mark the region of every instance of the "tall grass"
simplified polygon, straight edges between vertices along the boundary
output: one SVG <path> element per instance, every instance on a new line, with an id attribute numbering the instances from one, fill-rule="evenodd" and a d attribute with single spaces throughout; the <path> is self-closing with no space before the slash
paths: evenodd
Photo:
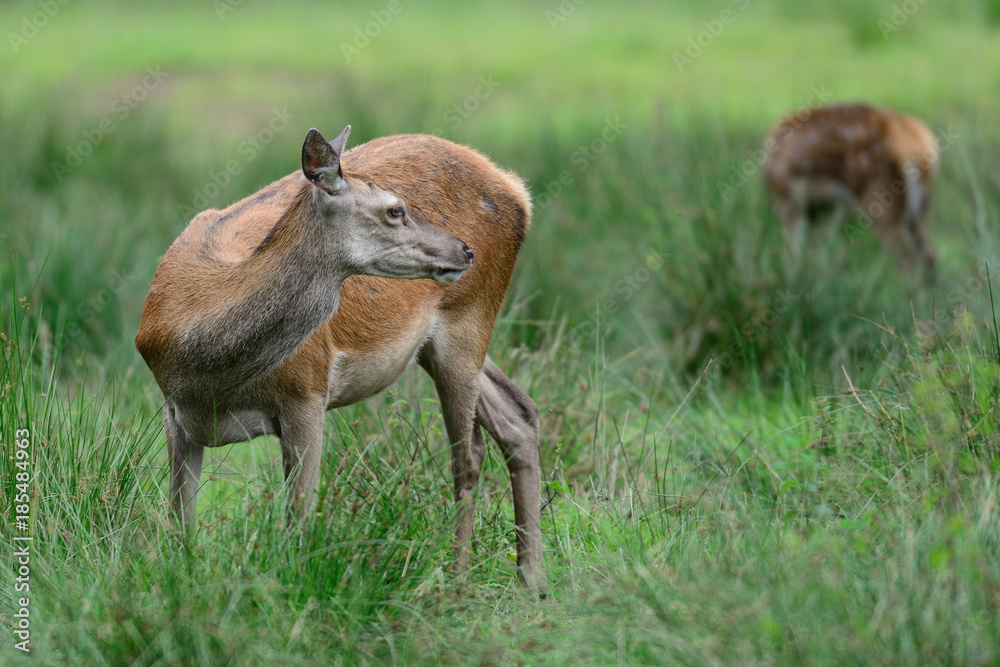
<path id="1" fill-rule="evenodd" d="M 307 39 L 281 48 L 280 61 L 300 74 L 231 71 L 258 24 L 295 31 L 302 23 L 246 5 L 221 31 L 199 22 L 222 46 L 179 55 L 158 25 L 137 24 L 144 46 L 103 41 L 81 83 L 64 82 L 59 105 L 24 87 L 13 87 L 0 108 L 0 234 L 7 252 L 0 262 L 0 535 L 11 536 L 15 473 L 12 434 L 22 427 L 32 432 L 32 662 L 44 664 L 415 664 L 465 663 L 701 664 L 992 664 L 1000 657 L 1000 537 L 998 517 L 1000 349 L 994 306 L 1000 183 L 991 175 L 1000 147 L 986 104 L 936 68 L 921 80 L 882 76 L 900 63 L 949 62 L 952 47 L 932 40 L 931 22 L 989 13 L 986 1 L 951 10 L 926 6 L 903 39 L 880 46 L 870 24 L 885 2 L 866 9 L 777 5 L 734 25 L 685 79 L 628 59 L 636 49 L 663 59 L 702 23 L 705 5 L 686 5 L 665 41 L 602 19 L 611 10 L 583 5 L 555 38 L 538 7 L 524 3 L 499 22 L 540 38 L 523 51 L 487 40 L 475 65 L 493 65 L 504 89 L 447 136 L 473 145 L 529 180 L 536 216 L 490 350 L 499 365 L 537 401 L 542 416 L 543 530 L 550 584 L 548 601 L 531 600 L 517 588 L 509 482 L 497 449 L 490 446 L 480 489 L 470 572 L 450 572 L 453 515 L 448 450 L 431 381 L 419 372 L 406 373 L 393 391 L 327 416 L 318 508 L 301 526 L 287 523 L 278 446 L 272 438 L 208 452 L 195 535 L 180 537 L 167 517 L 160 393 L 130 343 L 157 259 L 188 221 L 184 211 L 231 159 L 242 167 L 205 205 L 223 206 L 296 169 L 300 142 L 310 124 L 353 122 L 355 142 L 392 132 L 437 129 L 450 100 L 463 100 L 471 80 L 447 51 L 385 71 L 395 53 L 373 48 L 355 69 L 315 62 Z M 931 214 L 931 234 L 941 258 L 941 280 L 930 289 L 896 268 L 867 233 L 812 238 L 804 263 L 790 264 L 753 161 L 771 116 L 821 82 L 842 94 L 860 94 L 910 80 L 902 97 L 937 130 L 951 129 L 958 138 L 944 154 Z M 61 181 L 51 166 L 107 113 L 106 99 L 130 88 L 116 51 L 162 57 L 176 77 Z M 836 74 L 820 62 L 791 62 L 781 40 L 761 39 L 761 54 L 810 71 L 764 94 L 724 66 L 774 20 L 793 45 L 825 29 L 828 13 L 847 27 L 817 48 L 851 44 Z M 287 99 L 299 118 L 250 161 L 236 147 L 268 122 L 274 99 Z M 463 41 L 480 40 L 475 14 L 411 9 L 412 27 L 447 25 Z M 49 80 L 66 63 L 2 58 L 0 66 L 13 80 Z M 12 663 L 14 590 L 8 577 L 0 585 L 0 654 Z M 576 58 L 572 74 L 539 97 L 534 67 L 553 67 L 556 57 Z M 68 6 L 34 47 L 98 21 Z M 602 67 L 622 74 L 606 87 L 591 82 Z M 100 18 L 109 30 L 135 13 Z M 10 562 L 14 546 L 3 539 L 0 560 Z M 706 97 L 679 103 L 691 85 Z M 956 83 L 940 100 L 926 92 Z M 707 18 L 734 3 L 713 3 Z"/>
<path id="2" fill-rule="evenodd" d="M 29 299 L 3 311 L 3 364 L 0 370 L 3 474 L 0 478 L 3 535 L 15 535 L 13 499 L 16 495 L 13 432 L 26 428 L 31 431 L 31 628 L 36 660 L 51 664 L 188 662 L 257 664 L 293 654 L 305 659 L 319 648 L 344 653 L 369 633 L 371 625 L 397 616 L 419 584 L 433 589 L 441 574 L 451 513 L 441 461 L 416 466 L 430 455 L 425 442 L 415 441 L 416 451 L 381 452 L 349 425 L 338 428 L 340 450 L 327 450 L 324 466 L 328 473 L 315 516 L 300 530 L 288 525 L 282 507 L 281 481 L 273 461 L 239 465 L 235 474 L 224 459 L 210 466 L 203 496 L 202 532 L 190 540 L 177 534 L 166 515 L 162 485 L 164 456 L 158 416 L 147 397 L 148 381 L 135 382 L 134 368 L 109 365 L 74 383 L 71 371 L 60 370 L 60 340 L 42 342 Z M 400 439 L 421 427 L 406 412 L 385 428 L 385 437 Z M 276 630 L 287 638 L 281 645 L 256 645 L 255 638 Z M 4 611 L 18 607 L 12 585 L 0 592 Z M 0 549 L 6 562 L 18 545 L 6 539 Z M 12 658 L 14 638 L 4 629 L 4 653 Z M 512 525 L 512 518 L 492 518 L 494 526 Z M 297 610 L 277 627 L 275 621 L 290 609 Z M 505 557 L 508 585 L 515 572 Z"/>
<path id="3" fill-rule="evenodd" d="M 448 464 L 430 382 L 408 375 L 395 396 L 345 410 L 329 421 L 320 509 L 303 532 L 290 531 L 281 512 L 280 473 L 273 441 L 223 450 L 210 460 L 202 488 L 201 533 L 189 543 L 177 539 L 165 517 L 158 393 L 131 348 L 132 331 L 155 258 L 183 222 L 176 211 L 213 167 L 161 160 L 156 181 L 136 179 L 128 150 L 94 155 L 85 187 L 51 188 L 43 161 L 24 174 L 7 167 L 2 180 L 19 197 L 4 200 L 11 220 L 44 205 L 53 211 L 33 231 L 7 226 L 18 259 L 2 265 L 4 329 L 3 433 L 30 424 L 36 436 L 35 644 L 41 662 L 237 662 L 352 654 L 359 662 L 515 659 L 537 645 L 566 658 L 601 662 L 621 654 L 648 661 L 792 661 L 798 655 L 869 653 L 875 663 L 896 656 L 962 660 L 995 652 L 988 617 L 996 581 L 981 569 L 997 554 L 990 523 L 997 457 L 992 406 L 996 360 L 978 331 L 993 332 L 987 276 L 995 183 L 980 176 L 996 146 L 982 143 L 963 161 L 948 159 L 934 205 L 935 232 L 945 267 L 942 283 L 928 293 L 894 266 L 868 237 L 815 239 L 809 263 L 791 267 L 782 260 L 782 240 L 758 184 L 751 178 L 726 196 L 718 186 L 758 143 L 757 133 L 707 117 L 680 130 L 663 123 L 626 133 L 549 202 L 541 196 L 549 174 L 576 168 L 567 156 L 593 139 L 589 128 L 549 136 L 523 163 L 540 205 L 492 354 L 542 407 L 547 551 L 557 606 L 540 614 L 515 596 L 509 494 L 502 463 L 492 454 L 481 494 L 473 571 L 463 580 L 448 574 L 451 500 Z M 154 119 L 134 137 L 123 128 L 120 141 L 169 155 L 167 129 Z M 294 168 L 277 159 L 251 169 L 231 188 L 250 190 Z M 105 250 L 85 257 L 59 235 L 71 223 L 80 239 L 115 239 Z M 960 637 L 944 623 L 952 615 L 979 619 Z M 126 211 L 143 211 L 150 223 L 117 236 L 132 223 Z M 130 278 L 111 285 L 107 267 L 121 265 Z M 829 562 L 828 581 L 815 581 L 815 569 Z M 443 622 L 462 610 L 462 631 Z M 8 506 L 13 476 L 8 468 L 3 487 Z M 980 239 L 975 250 L 958 249 L 964 239 Z M 550 623 L 562 629 L 557 641 L 544 630 Z"/>
<path id="4" fill-rule="evenodd" d="M 595 370 L 596 389 L 578 395 L 579 410 L 563 417 L 571 431 L 549 458 L 545 534 L 554 601 L 539 605 L 516 595 L 507 487 L 501 462 L 491 458 L 480 497 L 473 572 L 459 580 L 447 572 L 450 496 L 444 449 L 425 424 L 436 417 L 434 404 L 396 400 L 361 408 L 331 421 L 318 512 L 302 531 L 285 525 L 276 460 L 215 466 L 203 485 L 200 533 L 188 542 L 173 534 L 165 516 L 160 455 L 151 450 L 150 414 L 139 394 L 120 394 L 120 377 L 93 401 L 78 405 L 55 388 L 22 379 L 17 403 L 34 402 L 37 504 L 32 572 L 35 662 L 192 663 L 285 661 L 342 663 L 516 661 L 540 655 L 576 661 L 797 662 L 808 656 L 830 662 L 977 662 L 995 657 L 1000 579 L 992 565 L 1000 555 L 997 497 L 1000 443 L 995 404 L 1000 381 L 993 335 L 966 328 L 934 341 L 898 334 L 904 357 L 886 360 L 880 385 L 799 402 L 791 396 L 755 416 L 730 406 L 729 392 L 712 383 L 698 385 L 684 404 L 662 384 L 648 386 L 638 401 L 599 357 L 552 364 L 548 348 L 518 355 L 513 374 Z M 794 412 L 812 405 L 789 430 L 787 411 Z M 31 350 L 27 341 L 9 337 L 19 351 Z"/>

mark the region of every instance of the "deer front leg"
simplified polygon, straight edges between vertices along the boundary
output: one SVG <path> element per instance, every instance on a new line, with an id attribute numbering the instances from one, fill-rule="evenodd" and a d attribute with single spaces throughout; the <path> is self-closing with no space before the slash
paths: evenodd
<path id="1" fill-rule="evenodd" d="M 517 560 L 523 582 L 530 589 L 543 594 L 546 586 L 541 539 L 540 516 L 540 491 L 541 477 L 538 447 L 538 411 L 534 401 L 522 391 L 487 356 L 480 375 L 480 393 L 477 410 L 477 418 L 498 443 L 506 460 L 511 481 L 517 533 Z"/>
<path id="2" fill-rule="evenodd" d="M 476 500 L 474 492 L 480 479 L 485 452 L 485 446 L 479 426 L 475 419 L 475 409 L 478 387 L 475 381 L 464 380 L 459 386 L 452 386 L 442 390 L 440 382 L 438 386 L 447 433 L 451 442 L 451 461 L 455 498 L 458 508 L 455 548 L 455 567 L 457 571 L 466 569 L 470 555 L 472 530 Z"/>
<path id="3" fill-rule="evenodd" d="M 479 481 L 485 452 L 485 445 L 475 417 L 479 388 L 478 367 L 438 353 L 432 345 L 428 345 L 422 353 L 420 362 L 434 380 L 441 402 L 443 416 L 451 446 L 451 461 L 455 498 L 458 508 L 455 548 L 455 571 L 465 570 L 470 556 L 472 528 L 475 508 L 475 488 Z"/>
<path id="4" fill-rule="evenodd" d="M 286 484 L 291 494 L 288 507 L 290 519 L 303 517 L 310 508 L 318 482 L 322 450 L 323 417 L 325 413 L 325 397 L 317 397 L 309 401 L 288 404 L 279 418 L 282 455 Z"/>
<path id="5" fill-rule="evenodd" d="M 174 405 L 167 403 L 164 408 L 164 428 L 167 442 L 170 472 L 170 488 L 169 503 L 174 518 L 182 529 L 193 530 L 195 526 L 197 497 L 203 461 L 204 447 L 190 439 L 183 429 L 177 422 Z"/>

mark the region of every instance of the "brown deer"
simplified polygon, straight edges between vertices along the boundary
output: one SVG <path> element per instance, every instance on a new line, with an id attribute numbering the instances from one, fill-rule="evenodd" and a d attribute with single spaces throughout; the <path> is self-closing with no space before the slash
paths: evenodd
<path id="1" fill-rule="evenodd" d="M 857 103 L 830 105 L 783 117 L 765 141 L 764 179 L 776 211 L 782 222 L 791 254 L 798 258 L 808 225 L 823 220 L 829 228 L 838 225 L 857 212 L 873 229 L 885 249 L 895 254 L 905 268 L 920 260 L 929 278 L 934 276 L 936 256 L 927 234 L 926 216 L 938 155 L 935 136 L 922 121 L 886 108 Z"/>
<path id="2" fill-rule="evenodd" d="M 456 570 L 466 567 L 469 555 L 476 486 L 484 456 L 483 426 L 499 442 L 512 482 L 520 576 L 529 587 L 542 591 L 544 579 L 540 524 L 540 478 L 537 406 L 487 357 L 487 349 L 531 215 L 531 199 L 522 181 L 471 149 L 426 134 L 383 137 L 344 153 L 349 127 L 330 145 L 313 129 L 303 145 L 302 168 L 228 208 L 201 212 L 167 251 L 154 277 L 135 342 L 165 395 L 164 422 L 170 458 L 170 501 L 179 522 L 193 527 L 204 448 L 245 441 L 266 433 L 280 437 L 286 482 L 292 489 L 292 510 L 301 515 L 309 508 L 318 480 L 324 412 L 380 393 L 415 360 L 433 377 L 451 444 L 455 496 L 460 508 L 455 547 Z"/>

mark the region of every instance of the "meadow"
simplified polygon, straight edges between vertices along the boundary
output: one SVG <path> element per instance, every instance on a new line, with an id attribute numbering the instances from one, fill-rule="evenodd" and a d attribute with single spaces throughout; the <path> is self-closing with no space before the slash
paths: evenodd
<path id="1" fill-rule="evenodd" d="M 976 664 L 1000 664 L 1000 347 L 995 302 L 1000 296 L 1000 140 L 992 91 L 1000 89 L 999 7 L 990 2 L 679 2 L 337 3 L 66 3 L 39 1 L 0 5 L 6 43 L 0 50 L 0 560 L 0 660 L 5 664 Z M 453 512 L 447 443 L 432 382 L 416 368 L 385 394 L 327 415 L 318 509 L 307 528 L 290 532 L 284 521 L 280 451 L 273 437 L 206 452 L 196 537 L 179 540 L 167 514 L 161 395 L 132 342 L 157 260 L 196 211 L 231 204 L 298 168 L 301 142 L 311 126 L 333 137 L 350 122 L 352 146 L 387 133 L 430 132 L 474 147 L 526 178 L 536 213 L 490 347 L 494 360 L 540 407 L 547 598 L 541 602 L 520 590 L 514 565 L 513 514 L 505 465 L 491 442 L 480 491 L 470 571 L 450 571 Z M 931 287 L 898 270 L 860 219 L 813 243 L 807 261 L 789 266 L 759 175 L 760 142 L 780 114 L 842 99 L 885 103 L 923 118 L 939 137 L 943 156 L 929 216 L 941 274 Z M 23 608 L 28 609 L 31 657 L 16 648 Z M 31 535 L 29 575 L 19 583 L 22 543 L 14 535 Z M 15 523 L 27 503 L 28 531 Z"/>

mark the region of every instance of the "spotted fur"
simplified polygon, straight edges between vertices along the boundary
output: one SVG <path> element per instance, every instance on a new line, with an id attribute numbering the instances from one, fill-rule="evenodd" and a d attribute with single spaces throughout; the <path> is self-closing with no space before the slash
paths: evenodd
<path id="1" fill-rule="evenodd" d="M 936 255 L 928 237 L 926 217 L 933 180 L 937 169 L 938 153 L 935 137 L 926 125 L 915 118 L 881 107 L 858 103 L 833 105 L 809 110 L 782 118 L 765 141 L 764 179 L 776 211 L 781 219 L 793 255 L 798 255 L 809 223 L 824 220 L 830 225 L 840 223 L 857 212 L 871 226 L 886 249 L 898 256 L 905 267 L 919 262 L 931 276 L 936 266 Z"/>

